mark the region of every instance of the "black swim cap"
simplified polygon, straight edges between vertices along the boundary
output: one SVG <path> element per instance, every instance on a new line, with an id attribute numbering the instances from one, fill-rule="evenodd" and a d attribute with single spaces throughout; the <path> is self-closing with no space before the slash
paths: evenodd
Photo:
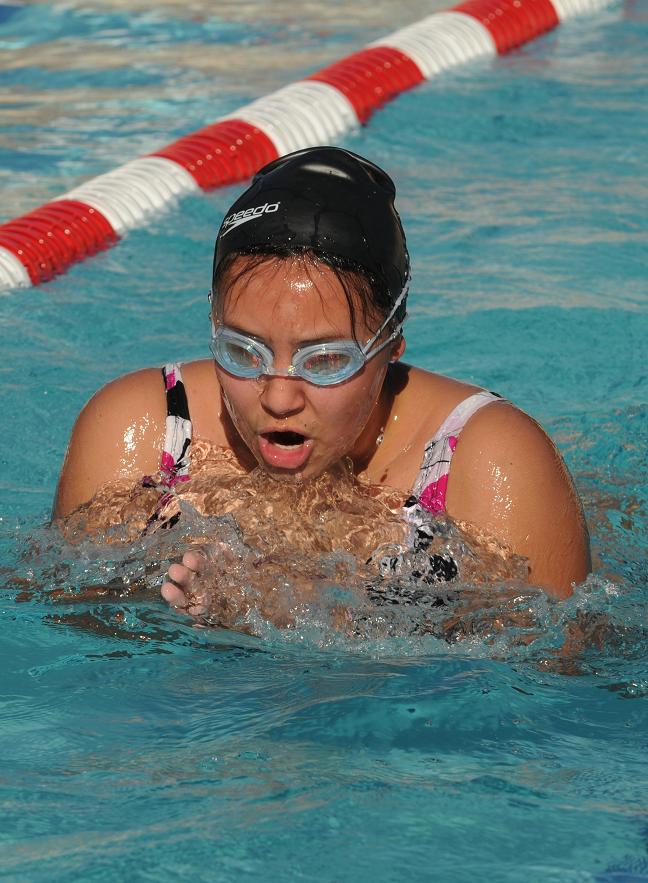
<path id="1" fill-rule="evenodd" d="M 229 253 L 273 253 L 288 254 L 308 248 L 337 265 L 363 269 L 384 284 L 394 303 L 409 279 L 409 257 L 400 218 L 394 206 L 395 188 L 392 180 L 382 169 L 365 159 L 344 149 L 324 146 L 304 149 L 284 156 L 263 167 L 255 176 L 250 186 L 233 205 L 222 223 L 216 242 L 213 272 Z"/>

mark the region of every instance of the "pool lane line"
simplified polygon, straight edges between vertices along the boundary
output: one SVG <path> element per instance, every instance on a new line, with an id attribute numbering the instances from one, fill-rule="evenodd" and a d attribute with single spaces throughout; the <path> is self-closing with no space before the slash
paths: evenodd
<path id="1" fill-rule="evenodd" d="M 550 30 L 566 19 L 601 9 L 614 0 L 468 0 L 446 11 L 438 12 L 393 33 L 299 81 L 243 106 L 233 113 L 150 154 L 94 178 L 47 204 L 0 226 L 0 290 L 38 285 L 66 271 L 71 265 L 116 243 L 127 231 L 143 225 L 153 215 L 185 193 L 207 190 L 250 178 L 262 166 L 281 155 L 310 146 L 333 143 L 358 125 L 366 123 L 372 112 L 401 93 L 450 68 L 478 58 L 504 54 Z"/>

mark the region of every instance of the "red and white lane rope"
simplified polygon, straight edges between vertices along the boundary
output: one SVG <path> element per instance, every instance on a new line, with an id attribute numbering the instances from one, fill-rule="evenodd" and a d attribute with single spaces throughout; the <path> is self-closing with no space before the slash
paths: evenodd
<path id="1" fill-rule="evenodd" d="M 97 177 L 33 211 L 0 226 L 0 289 L 32 286 L 48 280 L 81 259 L 113 244 L 127 231 L 143 224 L 151 215 L 184 193 L 213 188 L 251 177 L 262 165 L 288 152 L 319 144 L 336 143 L 347 131 L 367 121 L 372 111 L 402 92 L 443 71 L 477 58 L 505 53 L 555 27 L 560 21 L 605 7 L 611 0 L 468 0 L 447 11 L 430 15 L 303 79 L 255 101 L 195 133 L 189 134 L 153 153 Z"/>

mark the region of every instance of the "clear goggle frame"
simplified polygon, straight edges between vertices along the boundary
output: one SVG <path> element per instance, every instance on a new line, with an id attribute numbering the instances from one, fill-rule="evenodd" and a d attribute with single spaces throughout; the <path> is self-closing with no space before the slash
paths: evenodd
<path id="1" fill-rule="evenodd" d="M 372 348 L 391 320 L 407 295 L 407 284 L 395 302 L 389 314 L 377 332 L 362 346 L 352 340 L 338 340 L 301 347 L 293 355 L 291 364 L 284 372 L 273 367 L 274 355 L 271 349 L 255 337 L 238 332 L 223 325 L 213 326 L 210 349 L 218 365 L 229 374 L 244 379 L 257 379 L 263 376 L 274 376 L 303 379 L 317 386 L 330 386 L 344 382 L 359 372 L 368 361 L 384 349 L 401 334 L 402 322 L 380 346 Z"/>

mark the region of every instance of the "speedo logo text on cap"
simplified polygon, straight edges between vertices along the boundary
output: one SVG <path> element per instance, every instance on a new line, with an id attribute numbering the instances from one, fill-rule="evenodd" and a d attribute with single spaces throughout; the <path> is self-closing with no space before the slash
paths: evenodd
<path id="1" fill-rule="evenodd" d="M 265 214 L 276 212 L 279 208 L 280 202 L 275 203 L 267 203 L 232 214 L 224 219 L 221 229 L 221 236 L 225 236 L 233 229 L 243 224 L 256 219 Z"/>

